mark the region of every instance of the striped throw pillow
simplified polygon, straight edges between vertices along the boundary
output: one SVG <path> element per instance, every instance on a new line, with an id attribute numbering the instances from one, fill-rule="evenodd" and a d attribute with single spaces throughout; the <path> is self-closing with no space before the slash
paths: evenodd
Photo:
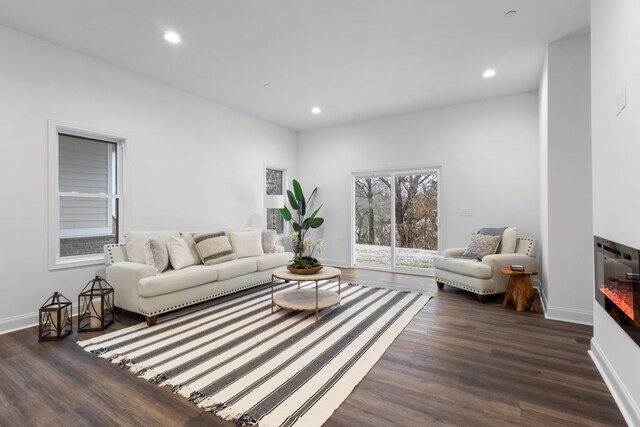
<path id="1" fill-rule="evenodd" d="M 215 265 L 227 261 L 236 259 L 237 257 L 233 251 L 230 243 L 224 231 L 206 231 L 208 232 L 193 233 L 193 238 L 195 242 L 198 253 L 203 262 L 204 265 Z"/>

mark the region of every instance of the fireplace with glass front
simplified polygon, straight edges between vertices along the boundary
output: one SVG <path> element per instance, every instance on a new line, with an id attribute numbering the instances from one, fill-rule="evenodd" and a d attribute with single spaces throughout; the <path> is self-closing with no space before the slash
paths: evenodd
<path id="1" fill-rule="evenodd" d="M 594 240 L 595 246 L 595 297 L 598 302 L 605 310 L 640 347 L 640 250 L 605 239 L 596 236 Z"/>

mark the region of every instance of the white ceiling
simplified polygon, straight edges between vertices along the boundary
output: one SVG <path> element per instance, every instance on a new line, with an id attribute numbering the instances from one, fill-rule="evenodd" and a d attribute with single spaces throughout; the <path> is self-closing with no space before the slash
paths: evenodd
<path id="1" fill-rule="evenodd" d="M 182 0 L 0 0 L 0 23 L 39 37 L 294 130 L 305 130 L 410 111 L 537 89 L 546 45 L 556 39 L 587 32 L 589 23 L 589 0 Z M 179 45 L 170 45 L 162 39 L 163 32 L 170 29 L 179 33 L 184 41 Z M 489 67 L 497 69 L 497 75 L 488 81 L 480 76 Z M 310 108 L 316 104 L 324 110 L 318 117 L 310 114 Z M 514 8 L 518 13 L 514 18 L 505 18 L 504 13 Z"/>

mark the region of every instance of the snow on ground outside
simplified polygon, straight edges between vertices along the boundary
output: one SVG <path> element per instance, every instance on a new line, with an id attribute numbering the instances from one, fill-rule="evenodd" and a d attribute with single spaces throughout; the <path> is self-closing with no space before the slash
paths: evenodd
<path id="1" fill-rule="evenodd" d="M 355 255 L 356 265 L 366 265 L 373 266 L 377 265 L 390 266 L 391 249 L 387 246 L 356 244 L 355 251 Z M 416 249 L 400 248 L 396 248 L 396 266 L 401 267 L 426 268 L 433 268 L 433 257 L 437 255 L 437 251 L 431 250 Z"/>

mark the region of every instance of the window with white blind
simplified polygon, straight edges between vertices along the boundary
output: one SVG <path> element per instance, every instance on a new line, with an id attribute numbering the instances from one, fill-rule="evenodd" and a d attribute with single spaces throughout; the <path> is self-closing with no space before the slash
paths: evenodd
<path id="1" fill-rule="evenodd" d="M 50 245 L 52 268 L 88 264 L 102 260 L 103 245 L 121 242 L 121 236 L 123 203 L 122 194 L 122 168 L 124 139 L 117 136 L 54 125 L 50 139 L 50 223 L 51 241 Z"/>

